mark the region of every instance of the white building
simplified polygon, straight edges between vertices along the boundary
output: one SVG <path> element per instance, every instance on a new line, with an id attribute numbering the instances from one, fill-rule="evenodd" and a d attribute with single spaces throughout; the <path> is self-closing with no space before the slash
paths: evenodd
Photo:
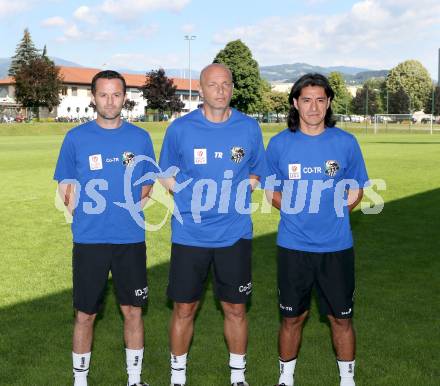
<path id="1" fill-rule="evenodd" d="M 61 98 L 61 103 L 49 116 L 56 117 L 78 118 L 85 117 L 94 118 L 94 110 L 90 107 L 91 95 L 91 83 L 93 76 L 101 70 L 90 68 L 60 66 L 60 75 L 63 80 L 63 86 L 60 94 Z M 136 103 L 134 109 L 129 113 L 131 118 L 135 118 L 145 114 L 145 109 L 147 105 L 147 101 L 143 98 L 140 89 L 145 83 L 146 79 L 145 75 L 139 74 L 124 74 L 123 75 L 126 81 L 127 87 L 127 97 Z M 185 105 L 181 113 L 184 114 L 195 109 L 202 102 L 198 92 L 199 84 L 198 80 L 191 80 L 191 107 L 189 100 L 189 79 L 171 78 L 177 87 L 176 93 Z M 15 100 L 15 81 L 11 76 L 0 80 L 0 105 L 8 115 L 18 114 L 20 107 Z M 128 111 L 123 111 L 124 116 L 128 115 Z"/>

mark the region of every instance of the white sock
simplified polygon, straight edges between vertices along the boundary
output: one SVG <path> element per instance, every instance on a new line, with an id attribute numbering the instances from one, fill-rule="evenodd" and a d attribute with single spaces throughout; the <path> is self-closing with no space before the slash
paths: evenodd
<path id="1" fill-rule="evenodd" d="M 89 366 L 90 362 L 91 352 L 82 354 L 79 354 L 72 352 L 73 371 L 74 379 L 74 386 L 87 386 L 87 377 L 89 370 Z"/>
<path id="2" fill-rule="evenodd" d="M 337 360 L 338 365 L 341 379 L 340 384 L 340 386 L 355 386 L 354 377 L 354 375 L 355 361 L 345 361 Z"/>
<path id="3" fill-rule="evenodd" d="M 141 376 L 143 356 L 144 348 L 140 349 L 130 349 L 126 348 L 126 359 L 128 379 L 128 385 L 133 385 L 141 381 Z"/>
<path id="4" fill-rule="evenodd" d="M 243 382 L 245 381 L 246 361 L 246 356 L 244 353 L 243 355 L 239 354 L 230 353 L 229 364 L 229 365 L 231 372 L 231 378 L 230 376 L 231 383 Z"/>
<path id="5" fill-rule="evenodd" d="M 288 386 L 293 386 L 294 384 L 294 374 L 297 358 L 288 361 L 284 361 L 280 359 L 279 360 L 279 365 L 280 375 L 278 384 L 284 384 Z"/>
<path id="6" fill-rule="evenodd" d="M 187 353 L 183 354 L 179 356 L 173 355 L 171 352 L 171 384 L 180 384 L 184 385 L 186 382 L 186 371 L 187 357 Z"/>

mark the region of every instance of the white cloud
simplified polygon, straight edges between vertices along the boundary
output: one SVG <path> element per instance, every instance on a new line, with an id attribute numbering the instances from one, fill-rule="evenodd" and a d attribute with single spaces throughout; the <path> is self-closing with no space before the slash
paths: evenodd
<path id="1" fill-rule="evenodd" d="M 289 15 L 261 20 L 259 22 L 218 32 L 212 38 L 213 43 L 223 45 L 232 40 L 241 39 L 249 46 L 256 58 L 262 65 L 301 62 L 324 66 L 335 65 L 352 65 L 376 68 L 384 68 L 393 66 L 403 59 L 426 57 L 426 45 L 428 34 L 433 35 L 433 28 L 440 24 L 440 3 L 436 0 L 421 0 L 417 2 L 402 0 L 364 0 L 354 3 L 349 11 L 340 14 L 307 16 Z"/>
<path id="2" fill-rule="evenodd" d="M 28 11 L 32 8 L 34 4 L 34 0 L 13 0 L 15 1 L 7 0 L 0 0 L 0 19 L 5 18 L 12 15 L 23 12 Z"/>
<path id="3" fill-rule="evenodd" d="M 127 20 L 134 19 L 140 17 L 143 13 L 161 10 L 164 10 L 174 12 L 179 12 L 189 4 L 191 0 L 105 0 L 101 6 L 102 11 L 111 15 L 118 19 Z"/>
<path id="4" fill-rule="evenodd" d="M 59 16 L 55 16 L 46 19 L 41 22 L 41 25 L 44 27 L 61 27 L 66 25 L 66 23 L 65 19 Z"/>
<path id="5" fill-rule="evenodd" d="M 56 38 L 55 40 L 62 43 L 67 41 L 84 39 L 85 35 L 84 32 L 81 31 L 76 24 L 70 24 L 63 30 L 63 35 Z"/>
<path id="6" fill-rule="evenodd" d="M 85 22 L 92 24 L 96 24 L 97 22 L 97 18 L 92 9 L 87 6 L 81 6 L 75 10 L 73 14 L 74 18 L 80 21 Z"/>

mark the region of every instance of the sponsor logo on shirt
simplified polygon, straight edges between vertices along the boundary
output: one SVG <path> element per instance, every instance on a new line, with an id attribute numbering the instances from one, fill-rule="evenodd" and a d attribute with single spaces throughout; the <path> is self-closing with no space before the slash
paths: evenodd
<path id="1" fill-rule="evenodd" d="M 288 178 L 292 180 L 293 179 L 301 179 L 301 164 L 297 163 L 293 164 L 288 164 Z"/>
<path id="2" fill-rule="evenodd" d="M 214 158 L 218 159 L 222 159 L 223 157 L 223 152 L 215 152 L 214 154 Z"/>
<path id="3" fill-rule="evenodd" d="M 89 158 L 89 164 L 90 170 L 101 170 L 103 167 L 101 154 L 97 154 L 93 155 L 90 155 Z"/>
<path id="4" fill-rule="evenodd" d="M 194 149 L 194 164 L 199 165 L 203 164 L 207 164 L 207 151 L 206 147 L 205 149 L 198 148 L 200 149 Z"/>
<path id="5" fill-rule="evenodd" d="M 127 151 L 125 151 L 122 156 L 123 164 L 125 166 L 129 167 L 133 166 L 135 156 L 134 153 Z"/>
<path id="6" fill-rule="evenodd" d="M 238 146 L 235 146 L 231 148 L 231 160 L 236 163 L 240 163 L 244 157 L 245 156 L 245 152 L 243 148 Z"/>
<path id="7" fill-rule="evenodd" d="M 325 163 L 325 174 L 329 176 L 330 177 L 335 177 L 340 167 L 337 161 L 335 160 L 327 160 Z"/>

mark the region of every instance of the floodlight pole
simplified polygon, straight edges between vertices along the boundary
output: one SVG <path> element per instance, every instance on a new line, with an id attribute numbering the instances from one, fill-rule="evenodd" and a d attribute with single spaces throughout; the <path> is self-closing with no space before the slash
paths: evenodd
<path id="1" fill-rule="evenodd" d="M 433 120 L 435 104 L 435 86 L 433 86 L 432 91 L 432 98 L 431 115 L 431 121 L 430 130 L 430 134 L 433 134 Z"/>
<path id="2" fill-rule="evenodd" d="M 367 126 L 368 124 L 367 120 L 368 112 L 368 86 L 367 84 L 366 91 L 366 96 L 365 113 L 365 126 L 366 134 L 368 130 Z"/>
<path id="3" fill-rule="evenodd" d="M 191 41 L 196 39 L 196 36 L 194 35 L 186 35 L 185 34 L 184 39 L 188 41 L 188 53 L 189 73 L 189 112 L 191 112 L 192 94 L 192 83 L 191 64 Z"/>
<path id="4" fill-rule="evenodd" d="M 386 92 L 386 103 L 387 101 L 386 107 L 386 111 L 388 115 L 389 113 L 389 92 L 387 87 Z"/>

